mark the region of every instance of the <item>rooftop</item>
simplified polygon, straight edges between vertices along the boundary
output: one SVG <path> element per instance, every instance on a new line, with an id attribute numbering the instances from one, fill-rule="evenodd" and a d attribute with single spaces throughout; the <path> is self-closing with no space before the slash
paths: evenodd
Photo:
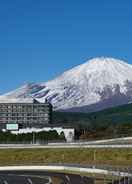
<path id="1" fill-rule="evenodd" d="M 6 97 L 1 99 L 0 98 L 0 103 L 41 103 L 39 101 L 31 97 L 25 98 L 11 98 L 7 97 L 9 98 Z"/>

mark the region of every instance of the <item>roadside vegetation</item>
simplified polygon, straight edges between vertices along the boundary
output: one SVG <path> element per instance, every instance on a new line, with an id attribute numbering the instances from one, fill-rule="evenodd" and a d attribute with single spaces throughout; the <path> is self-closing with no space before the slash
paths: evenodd
<path id="1" fill-rule="evenodd" d="M 14 143 L 12 144 L 17 143 L 24 143 L 28 144 L 37 143 L 42 143 L 42 144 L 46 143 L 50 141 L 65 141 L 65 137 L 63 132 L 59 135 L 56 130 L 52 130 L 54 131 L 44 131 L 36 133 L 37 132 L 29 133 L 17 134 L 13 134 L 10 132 L 2 132 L 1 130 L 0 135 L 0 144 L 5 144 L 8 143 L 6 144 Z"/>
<path id="2" fill-rule="evenodd" d="M 82 148 L 84 149 L 79 148 L 73 149 L 69 148 L 61 149 L 63 148 L 53 149 L 39 149 L 35 148 L 37 149 L 1 149 L 0 152 L 0 164 L 1 166 L 12 165 L 35 165 L 56 164 L 80 164 L 87 165 L 89 164 L 102 166 L 100 165 L 107 165 L 116 167 L 127 167 L 132 165 L 132 149 L 92 149 Z"/>

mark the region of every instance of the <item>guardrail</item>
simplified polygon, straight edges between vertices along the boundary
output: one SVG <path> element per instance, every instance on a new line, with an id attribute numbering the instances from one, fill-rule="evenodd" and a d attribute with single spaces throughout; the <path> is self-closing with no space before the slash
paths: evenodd
<path id="1" fill-rule="evenodd" d="M 132 148 L 132 144 L 117 144 L 119 145 L 113 144 L 95 144 L 91 145 L 87 144 L 89 145 L 85 144 L 64 144 L 66 143 L 60 144 L 57 143 L 55 144 L 40 145 L 38 144 L 0 144 L 0 149 L 6 149 L 10 148 L 13 149 L 17 148 L 21 149 L 32 148 L 36 149 L 34 148 L 41 148 L 43 149 L 46 148 L 44 149 L 49 148 L 89 148 L 93 149 L 106 148 Z"/>
<path id="2" fill-rule="evenodd" d="M 47 165 L 43 166 L 8 166 L 0 167 L 0 171 L 21 171 L 19 170 L 24 171 L 22 170 L 27 171 L 38 171 L 36 170 L 43 171 L 66 171 L 75 172 L 84 173 L 99 174 L 108 175 L 126 177 L 132 177 L 132 174 L 127 172 L 113 171 L 106 170 L 104 169 L 94 168 L 95 166 L 88 168 L 83 167 L 63 166 L 52 165 L 48 166 L 50 165 Z"/>

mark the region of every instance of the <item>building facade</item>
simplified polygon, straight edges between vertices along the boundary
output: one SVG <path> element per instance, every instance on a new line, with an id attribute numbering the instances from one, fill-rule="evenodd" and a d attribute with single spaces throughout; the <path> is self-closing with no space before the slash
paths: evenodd
<path id="1" fill-rule="evenodd" d="M 52 115 L 52 106 L 51 104 L 47 102 L 43 103 L 39 103 L 37 100 L 33 99 L 32 102 L 29 103 L 29 102 L 5 103 L 0 103 L 0 129 L 7 129 L 8 126 L 12 124 L 12 125 L 16 124 L 19 128 L 34 127 L 38 128 L 42 128 L 46 125 L 51 123 Z"/>

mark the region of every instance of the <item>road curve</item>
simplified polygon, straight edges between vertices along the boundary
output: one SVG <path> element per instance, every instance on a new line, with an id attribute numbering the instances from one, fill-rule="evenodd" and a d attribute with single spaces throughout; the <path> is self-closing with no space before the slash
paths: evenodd
<path id="1" fill-rule="evenodd" d="M 53 172 L 39 171 L 0 171 L 0 184 L 54 184 L 52 180 L 53 177 L 59 178 L 60 184 L 94 184 L 94 179 L 92 178 L 87 177 L 83 177 L 79 175 L 72 174 L 58 173 Z M 57 184 L 59 184 L 58 182 Z"/>

